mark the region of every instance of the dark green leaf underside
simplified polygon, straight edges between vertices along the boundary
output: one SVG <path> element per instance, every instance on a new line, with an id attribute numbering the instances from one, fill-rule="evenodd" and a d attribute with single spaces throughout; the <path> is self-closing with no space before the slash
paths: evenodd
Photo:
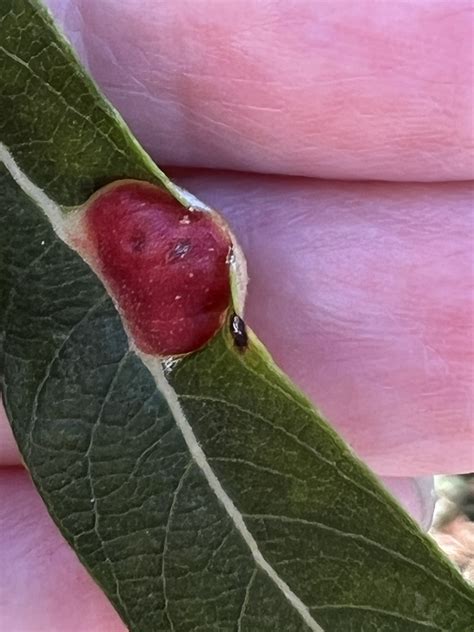
<path id="1" fill-rule="evenodd" d="M 130 352 L 120 319 L 102 285 L 80 257 L 56 238 L 45 216 L 0 168 L 0 364 L 6 408 L 26 464 L 56 523 L 132 631 L 302 631 L 310 628 L 266 572 L 257 565 L 247 543 L 193 459 L 165 399 L 139 357 Z M 471 589 L 328 427 L 276 369 L 253 336 L 245 354 L 235 349 L 226 328 L 206 349 L 178 363 L 167 376 L 214 473 L 244 519 L 264 558 L 307 608 L 313 618 L 326 632 L 411 632 L 426 631 L 473 632 L 474 603 Z M 104 102 L 35 2 L 9 0 L 0 4 L 0 78 L 2 82 L 0 138 L 28 177 L 63 206 L 83 202 L 98 186 L 119 177 L 160 178 L 160 174 L 141 151 L 109 105 Z"/>
<path id="2" fill-rule="evenodd" d="M 1 288 L 9 288 L 3 316 L 4 396 L 14 432 L 34 479 L 58 525 L 132 630 L 187 630 L 237 630 L 279 630 L 307 630 L 307 626 L 264 572 L 257 568 L 247 546 L 192 459 L 164 399 L 140 359 L 130 352 L 118 315 L 103 288 L 83 261 L 55 237 L 45 218 L 6 175 L 2 175 L 1 231 L 10 247 L 2 247 Z M 265 557 L 303 601 L 324 630 L 446 630 L 464 632 L 474 623 L 468 590 L 458 574 L 438 556 L 438 552 L 376 484 L 302 399 L 268 366 L 253 342 L 245 356 L 235 352 L 224 334 L 202 352 L 177 365 L 170 380 L 216 475 L 239 509 Z"/>
<path id="3" fill-rule="evenodd" d="M 0 141 L 6 145 L 23 171 L 51 197 L 66 206 L 79 205 L 100 187 L 119 178 L 152 179 L 152 170 L 155 178 L 159 173 L 135 141 L 115 110 L 104 100 L 87 74 L 75 60 L 68 44 L 56 31 L 48 14 L 38 10 L 38 3 L 30 0 L 3 0 L 0 4 Z"/>

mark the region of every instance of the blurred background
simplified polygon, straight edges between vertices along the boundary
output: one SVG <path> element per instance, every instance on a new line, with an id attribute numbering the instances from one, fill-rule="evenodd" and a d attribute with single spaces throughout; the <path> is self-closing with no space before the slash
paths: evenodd
<path id="1" fill-rule="evenodd" d="M 467 581 L 474 583 L 474 473 L 454 476 L 435 476 L 435 489 L 437 497 L 433 521 L 430 533 L 452 561 L 460 570 Z"/>

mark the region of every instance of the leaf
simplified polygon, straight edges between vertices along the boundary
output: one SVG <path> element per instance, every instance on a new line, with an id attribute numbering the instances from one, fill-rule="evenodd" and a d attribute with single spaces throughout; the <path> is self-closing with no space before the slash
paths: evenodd
<path id="1" fill-rule="evenodd" d="M 104 183 L 127 177 L 160 182 L 185 204 L 189 196 L 170 183 L 140 148 L 116 112 L 102 98 L 43 9 L 33 0 L 3 0 L 0 6 L 0 143 L 1 254 L 0 265 L 0 363 L 4 404 L 27 467 L 56 524 L 132 631 L 264 631 L 389 632 L 433 631 L 468 632 L 474 629 L 474 594 L 462 578 L 306 400 L 279 371 L 251 331 L 247 350 L 238 349 L 227 325 L 202 351 L 166 364 L 132 350 L 113 302 L 97 277 L 80 256 L 61 239 L 61 227 L 70 207 L 82 203 Z"/>

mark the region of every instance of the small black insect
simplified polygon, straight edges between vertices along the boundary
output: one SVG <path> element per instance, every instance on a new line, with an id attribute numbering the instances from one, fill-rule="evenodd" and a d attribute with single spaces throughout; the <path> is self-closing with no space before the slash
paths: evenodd
<path id="1" fill-rule="evenodd" d="M 233 313 L 230 319 L 230 330 L 233 337 L 235 346 L 242 350 L 246 348 L 248 344 L 248 338 L 244 321 L 237 315 Z"/>

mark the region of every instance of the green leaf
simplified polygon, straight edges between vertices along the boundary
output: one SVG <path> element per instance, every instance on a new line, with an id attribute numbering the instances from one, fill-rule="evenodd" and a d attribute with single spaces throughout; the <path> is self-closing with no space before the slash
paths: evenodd
<path id="1" fill-rule="evenodd" d="M 131 177 L 161 182 L 185 204 L 188 195 L 173 186 L 140 148 L 116 112 L 101 97 L 42 8 L 31 0 L 3 0 L 0 6 L 0 160 L 0 236 L 0 365 L 4 403 L 27 467 L 56 524 L 132 631 L 235 631 L 246 632 L 322 630 L 329 632 L 471 632 L 474 628 L 474 596 L 469 586 L 320 416 L 279 371 L 251 331 L 247 350 L 237 349 L 227 326 L 204 349 L 177 362 L 163 362 L 132 351 L 118 314 L 103 285 L 80 256 L 61 239 L 61 215 L 87 199 L 99 186 L 118 178 Z"/>

